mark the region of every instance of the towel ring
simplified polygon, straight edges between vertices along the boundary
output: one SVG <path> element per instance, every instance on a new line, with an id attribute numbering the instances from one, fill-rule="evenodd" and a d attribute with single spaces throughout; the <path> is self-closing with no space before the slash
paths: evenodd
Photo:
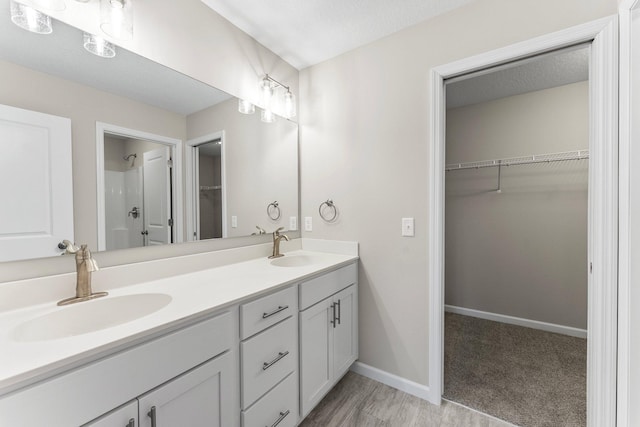
<path id="1" fill-rule="evenodd" d="M 281 211 L 279 207 L 279 203 L 276 201 L 274 201 L 267 206 L 267 215 L 268 215 L 270 219 L 275 221 L 281 218 Z"/>
<path id="2" fill-rule="evenodd" d="M 327 199 L 326 201 L 321 203 L 318 210 L 320 216 L 324 221 L 328 222 L 332 222 L 337 218 L 338 212 L 336 207 L 334 203 L 331 199 Z M 325 210 L 326 209 L 328 209 L 332 210 L 332 215 L 326 215 Z M 324 209 L 322 208 L 326 206 L 326 208 Z"/>

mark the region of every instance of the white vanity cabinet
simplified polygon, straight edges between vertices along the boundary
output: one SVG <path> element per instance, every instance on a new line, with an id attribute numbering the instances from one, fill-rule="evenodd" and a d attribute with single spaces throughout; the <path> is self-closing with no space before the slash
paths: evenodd
<path id="1" fill-rule="evenodd" d="M 292 286 L 281 291 L 263 297 L 240 306 L 241 354 L 241 399 L 243 427 L 260 427 L 276 425 L 280 427 L 294 427 L 298 421 L 298 318 L 298 304 L 297 286 Z"/>
<path id="2" fill-rule="evenodd" d="M 230 353 L 225 353 L 149 392 L 129 403 L 85 425 L 84 427 L 148 427 L 163 426 L 224 427 L 233 425 L 234 421 L 230 399 L 229 390 L 233 389 L 232 382 L 236 379 L 231 376 Z"/>
<path id="3" fill-rule="evenodd" d="M 135 418 L 135 426 L 150 424 L 145 414 L 150 411 L 145 405 L 156 406 L 158 416 L 191 419 L 194 406 L 204 403 L 206 416 L 216 416 L 215 411 L 219 409 L 218 424 L 209 420 L 201 424 L 160 422 L 156 425 L 206 425 L 239 426 L 237 342 L 238 312 L 236 307 L 143 342 L 132 343 L 122 350 L 33 385 L 15 393 L 0 397 L 0 425 L 64 427 L 82 425 L 94 419 L 98 427 L 127 426 L 131 417 L 125 415 L 123 425 L 120 418 L 130 403 L 140 401 L 139 422 Z M 32 406 L 37 401 L 38 410 L 24 411 Z M 108 417 L 95 419 L 108 412 Z M 193 404 L 184 403 L 188 400 L 193 399 Z M 173 410 L 179 411 L 179 415 L 174 415 Z M 214 411 L 208 412 L 212 406 Z"/>
<path id="4" fill-rule="evenodd" d="M 301 400 L 300 405 L 302 417 L 306 416 L 347 371 L 358 355 L 357 263 L 354 263 L 300 284 L 300 390 Z"/>

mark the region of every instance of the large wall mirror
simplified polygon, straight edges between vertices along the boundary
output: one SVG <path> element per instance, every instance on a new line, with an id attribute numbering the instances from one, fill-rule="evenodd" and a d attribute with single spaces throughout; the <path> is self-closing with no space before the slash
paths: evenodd
<path id="1" fill-rule="evenodd" d="M 231 95 L 116 46 L 116 57 L 107 59 L 93 55 L 84 49 L 82 31 L 57 21 L 53 22 L 53 33 L 46 35 L 32 34 L 10 23 L 9 1 L 0 7 L 0 104 L 5 107 L 70 119 L 71 138 L 73 195 L 73 236 L 67 231 L 53 240 L 65 238 L 103 251 L 209 239 L 230 238 L 268 233 L 279 227 L 295 231 L 299 209 L 298 194 L 298 131 L 296 123 L 279 117 L 272 123 L 263 123 L 258 107 L 253 115 L 238 112 L 238 100 Z M 2 226 L 0 230 L 0 261 L 5 261 L 56 255 L 63 251 L 49 239 L 44 250 L 36 253 L 27 250 L 18 256 L 5 241 L 25 231 Z M 30 156 L 11 157 L 17 138 L 0 134 L 0 157 L 15 170 L 27 170 Z M 22 206 L 22 197 L 5 184 L 2 188 L 4 206 Z M 51 175 L 64 174 L 70 168 L 49 160 Z M 48 161 L 43 156 L 36 156 L 41 163 Z"/>

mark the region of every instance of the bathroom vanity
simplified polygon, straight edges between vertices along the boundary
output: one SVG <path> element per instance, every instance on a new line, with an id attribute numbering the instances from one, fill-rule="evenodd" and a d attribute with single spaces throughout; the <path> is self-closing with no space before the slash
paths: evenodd
<path id="1" fill-rule="evenodd" d="M 341 254 L 301 250 L 286 253 L 285 257 L 272 261 L 263 257 L 185 274 L 109 289 L 108 297 L 58 308 L 53 301 L 0 311 L 0 425 L 41 426 L 199 426 L 296 426 L 345 373 L 358 356 L 357 287 L 357 248 L 352 254 Z"/>

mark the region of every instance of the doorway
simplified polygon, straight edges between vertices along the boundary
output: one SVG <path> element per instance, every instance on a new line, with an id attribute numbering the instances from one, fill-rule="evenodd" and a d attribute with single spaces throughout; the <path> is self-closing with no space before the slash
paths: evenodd
<path id="1" fill-rule="evenodd" d="M 169 244 L 182 241 L 181 198 L 181 141 L 175 139 L 97 122 L 97 188 L 98 210 L 98 250 L 110 250 Z"/>
<path id="2" fill-rule="evenodd" d="M 497 70 L 486 70 L 479 75 L 470 74 L 447 80 L 445 196 L 445 345 L 444 398 L 521 426 L 565 425 L 584 426 L 586 417 L 587 279 L 587 237 L 589 114 L 588 90 L 589 46 L 580 45 L 515 62 Z"/>
<path id="3" fill-rule="evenodd" d="M 617 31 L 615 18 L 607 18 L 436 68 L 432 73 L 432 120 L 433 132 L 430 171 L 430 206 L 429 291 L 430 305 L 429 326 L 430 352 L 429 356 L 430 400 L 435 403 L 441 403 L 444 377 L 444 225 L 445 132 L 446 116 L 445 81 L 451 78 L 505 64 L 551 51 L 583 43 L 591 43 L 589 94 L 589 151 L 588 254 L 588 307 L 587 311 L 588 333 L 587 356 L 587 426 L 615 426 L 616 359 L 617 249 L 617 63 L 615 59 L 617 50 Z"/>

